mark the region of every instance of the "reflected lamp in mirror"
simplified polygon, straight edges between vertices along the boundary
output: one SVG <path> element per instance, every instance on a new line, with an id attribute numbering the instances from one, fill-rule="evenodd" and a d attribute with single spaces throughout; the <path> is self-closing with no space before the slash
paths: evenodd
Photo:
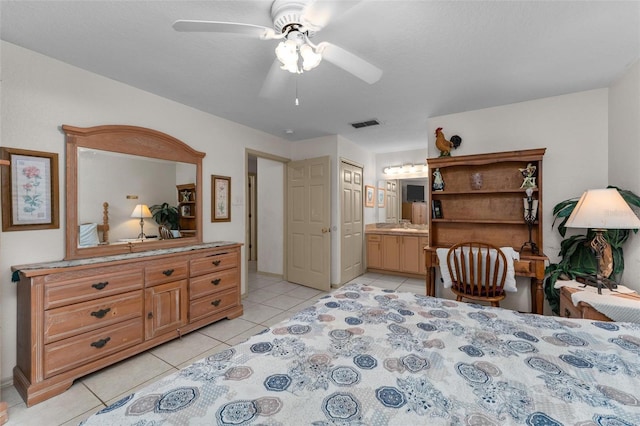
<path id="1" fill-rule="evenodd" d="M 640 220 L 615 188 L 595 189 L 586 191 L 579 200 L 565 225 L 569 228 L 593 229 L 596 235 L 590 244 L 596 255 L 596 278 L 587 283 L 597 287 L 599 295 L 603 286 L 607 286 L 611 291 L 612 287 L 601 270 L 601 261 L 604 251 L 609 244 L 603 236 L 603 232 L 609 229 L 640 229 Z"/>
<path id="2" fill-rule="evenodd" d="M 132 218 L 140 218 L 140 234 L 136 237 L 139 239 L 145 239 L 146 237 L 143 230 L 144 226 L 144 218 L 151 218 L 152 216 L 151 212 L 146 204 L 139 204 L 135 206 L 135 207 L 131 215 Z"/>

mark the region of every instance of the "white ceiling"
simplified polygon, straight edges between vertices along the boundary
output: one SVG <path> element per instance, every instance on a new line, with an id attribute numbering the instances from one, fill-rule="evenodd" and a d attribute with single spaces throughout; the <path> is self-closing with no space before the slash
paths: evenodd
<path id="1" fill-rule="evenodd" d="M 338 134 L 374 152 L 390 152 L 427 147 L 426 120 L 431 117 L 604 87 L 621 75 L 640 56 L 640 1 L 440 1 L 362 0 L 341 16 L 334 16 L 326 27 L 315 35 L 313 42 L 329 41 L 358 55 L 385 71 L 383 77 L 371 86 L 325 60 L 319 67 L 296 77 L 291 75 L 287 85 L 278 98 L 265 99 L 258 96 L 274 57 L 275 40 L 265 41 L 222 33 L 180 33 L 171 29 L 175 19 L 233 21 L 271 27 L 270 1 L 95 1 L 0 1 L 0 37 L 6 41 L 210 113 L 292 141 Z M 377 118 L 383 125 L 355 130 L 349 123 Z M 293 105 L 297 81 L 300 106 Z"/>

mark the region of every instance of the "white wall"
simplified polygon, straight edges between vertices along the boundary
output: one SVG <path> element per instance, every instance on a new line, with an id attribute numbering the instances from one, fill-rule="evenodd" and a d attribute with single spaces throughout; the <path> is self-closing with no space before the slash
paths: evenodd
<path id="1" fill-rule="evenodd" d="M 640 158 L 640 60 L 637 60 L 609 89 L 609 176 L 608 183 L 633 192 L 640 196 L 640 174 L 639 170 Z M 625 269 L 622 278 L 623 284 L 640 292 L 640 234 L 632 234 L 624 246 Z"/>
<path id="2" fill-rule="evenodd" d="M 257 271 L 282 276 L 284 261 L 283 257 L 284 249 L 284 172 L 286 165 L 281 162 L 258 157 L 257 162 L 257 216 L 258 232 L 257 243 L 258 247 L 257 262 Z"/>
<path id="3" fill-rule="evenodd" d="M 220 118 L 63 63 L 3 41 L 0 47 L 2 69 L 2 97 L 0 101 L 0 116 L 2 120 L 0 144 L 9 147 L 58 153 L 60 174 L 60 217 L 65 218 L 65 140 L 59 126 L 63 124 L 85 127 L 107 124 L 126 124 L 152 128 L 178 138 L 197 150 L 209 153 L 203 160 L 203 237 L 205 241 L 223 240 L 244 242 L 245 228 L 244 200 L 245 176 L 245 148 L 285 157 L 289 156 L 290 142 Z M 9 382 L 15 362 L 16 285 L 10 281 L 10 265 L 59 260 L 64 257 L 65 226 L 62 222 L 60 228 L 53 230 L 5 232 L 0 237 L 1 341 L 2 360 L 0 380 Z M 227 223 L 210 223 L 211 187 L 210 178 L 212 174 L 232 177 L 232 221 Z M 245 278 L 243 273 L 242 286 L 244 292 Z M 246 259 L 242 248 L 242 263 Z"/>
<path id="4" fill-rule="evenodd" d="M 447 138 L 455 134 L 461 135 L 463 141 L 460 147 L 452 152 L 453 156 L 538 148 L 547 148 L 543 161 L 543 180 L 544 202 L 542 209 L 543 233 L 543 251 L 553 262 L 557 262 L 561 238 L 555 229 L 551 228 L 553 206 L 563 200 L 581 195 L 588 188 L 606 187 L 608 180 L 607 161 L 608 89 L 589 91 L 456 114 L 430 118 L 428 122 L 430 141 L 428 148 L 430 157 L 437 157 L 439 153 L 434 144 L 435 139 L 433 135 L 437 127 L 442 127 Z M 530 303 L 528 280 L 519 277 L 518 284 L 519 292 L 515 295 L 510 294 L 502 305 L 508 308 L 529 311 Z M 443 292 L 448 297 L 450 292 Z"/>

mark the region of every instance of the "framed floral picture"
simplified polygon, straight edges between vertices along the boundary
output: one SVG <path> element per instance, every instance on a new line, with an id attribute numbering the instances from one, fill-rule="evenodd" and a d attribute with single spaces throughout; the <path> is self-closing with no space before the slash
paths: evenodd
<path id="1" fill-rule="evenodd" d="M 58 182 L 58 154 L 37 151 L 0 147 L 0 157 L 9 162 L 9 167 L 3 167 L 0 176 L 2 188 L 2 231 L 8 231 L 47 229 L 54 229 L 59 228 Z"/>
<path id="2" fill-rule="evenodd" d="M 231 222 L 230 200 L 231 182 L 231 177 L 213 175 L 211 176 L 212 194 L 212 205 L 211 222 Z"/>
<path id="3" fill-rule="evenodd" d="M 373 186 L 365 185 L 365 198 L 364 203 L 365 207 L 374 207 L 375 201 L 375 189 Z"/>

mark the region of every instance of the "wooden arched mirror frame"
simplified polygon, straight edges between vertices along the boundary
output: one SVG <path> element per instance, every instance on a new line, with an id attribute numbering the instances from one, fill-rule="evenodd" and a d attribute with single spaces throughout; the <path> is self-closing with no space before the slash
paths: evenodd
<path id="1" fill-rule="evenodd" d="M 179 247 L 202 243 L 202 159 L 206 154 L 195 150 L 178 139 L 158 131 L 141 127 L 120 125 L 109 125 L 85 128 L 62 125 L 66 138 L 66 259 L 76 259 L 138 252 L 158 249 Z M 173 170 L 196 167 L 185 174 L 193 177 L 183 177 L 179 171 L 174 173 L 175 185 L 155 180 L 153 185 L 162 185 L 163 191 L 172 191 L 174 199 L 178 200 L 176 185 L 195 183 L 194 194 L 191 207 L 196 209 L 191 214 L 195 229 L 179 238 L 166 239 L 156 238 L 137 241 L 117 237 L 119 223 L 131 227 L 131 213 L 125 210 L 117 213 L 117 208 L 130 209 L 130 203 L 159 204 L 165 200 L 145 200 L 145 192 L 157 192 L 155 187 L 140 188 L 135 185 L 139 183 L 135 175 L 135 167 L 115 166 L 137 160 L 164 163 Z M 86 192 L 78 189 L 87 179 L 87 172 L 83 177 L 84 166 L 80 162 L 81 154 L 87 154 L 111 156 L 109 160 L 100 159 L 96 164 L 106 165 L 106 171 L 91 170 L 91 195 L 99 198 L 100 202 L 92 201 L 91 208 L 102 217 L 104 201 L 108 203 L 110 212 L 116 212 L 110 218 L 109 243 L 80 246 L 80 223 L 85 220 L 79 212 L 87 210 L 81 195 Z M 114 188 L 116 180 L 129 182 L 129 187 Z M 108 199 L 97 194 L 106 187 L 109 191 Z M 157 228 L 146 225 L 149 233 L 158 234 Z M 162 173 L 162 181 L 171 173 Z M 128 198 L 139 197 L 143 199 L 132 201 Z M 184 178 L 192 182 L 180 181 Z M 131 195 L 133 191 L 141 194 Z M 150 224 L 154 223 L 152 219 L 148 219 Z M 100 177 L 105 185 L 100 184 Z"/>

